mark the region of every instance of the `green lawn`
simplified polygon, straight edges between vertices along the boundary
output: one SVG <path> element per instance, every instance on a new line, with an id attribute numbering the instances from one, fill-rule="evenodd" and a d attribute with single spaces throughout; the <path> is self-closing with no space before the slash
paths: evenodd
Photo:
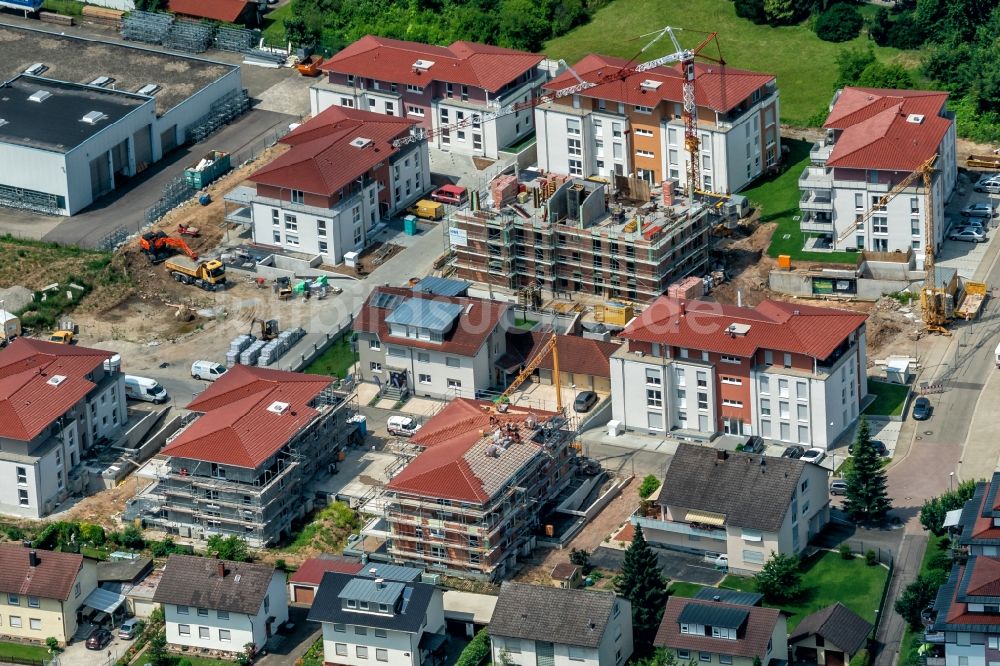
<path id="1" fill-rule="evenodd" d="M 910 390 L 909 386 L 882 382 L 868 377 L 867 384 L 869 393 L 875 394 L 876 398 L 863 412 L 867 414 L 878 415 L 901 416 Z"/>
<path id="2" fill-rule="evenodd" d="M 305 368 L 304 372 L 312 374 L 322 374 L 334 376 L 343 379 L 348 374 L 356 359 L 350 340 L 350 336 L 345 335 Z"/>
<path id="3" fill-rule="evenodd" d="M 170 655 L 167 660 L 167 666 L 177 666 L 182 660 L 186 660 L 193 666 L 230 666 L 234 663 L 228 660 L 223 660 L 200 657 L 196 656 L 178 655 Z"/>
<path id="4" fill-rule="evenodd" d="M 868 566 L 862 556 L 849 561 L 845 560 L 837 552 L 825 552 L 804 563 L 803 594 L 799 602 L 777 606 L 769 603 L 764 605 L 781 608 L 788 614 L 788 629 L 790 633 L 806 615 L 839 601 L 873 623 L 888 575 L 888 570 L 881 566 Z M 728 575 L 718 587 L 743 591 L 756 591 L 756 583 L 752 577 Z M 683 597 L 691 597 L 704 586 L 688 583 L 673 583 L 670 588 L 673 593 Z"/>
<path id="5" fill-rule="evenodd" d="M 4 658 L 14 658 L 23 659 L 44 660 L 49 658 L 49 654 L 47 649 L 42 647 L 15 643 L 0 643 L 0 661 Z"/>
<path id="6" fill-rule="evenodd" d="M 835 57 L 840 50 L 872 43 L 863 35 L 844 45 L 821 41 L 806 25 L 773 28 L 736 17 L 733 3 L 729 0 L 690 0 L 686 2 L 651 2 L 647 0 L 615 0 L 597 12 L 589 23 L 546 43 L 542 51 L 554 59 L 562 58 L 572 65 L 590 52 L 632 58 L 651 38 L 638 35 L 669 25 L 684 28 L 677 36 L 683 47 L 694 48 L 705 36 L 707 31 L 717 31 L 722 55 L 729 67 L 772 73 L 776 75 L 781 97 L 781 120 L 787 124 L 804 125 L 810 117 L 825 109 L 831 99 L 837 74 Z M 876 52 L 882 60 L 897 60 L 910 68 L 918 63 L 919 53 L 876 47 Z M 673 51 L 669 39 L 665 37 L 639 58 L 641 62 Z M 710 46 L 706 55 L 717 55 L 716 47 Z"/>
<path id="7" fill-rule="evenodd" d="M 264 27 L 262 34 L 266 44 L 274 46 L 285 46 L 285 34 L 283 21 L 292 16 L 292 3 L 290 2 L 268 12 L 264 18 Z"/>

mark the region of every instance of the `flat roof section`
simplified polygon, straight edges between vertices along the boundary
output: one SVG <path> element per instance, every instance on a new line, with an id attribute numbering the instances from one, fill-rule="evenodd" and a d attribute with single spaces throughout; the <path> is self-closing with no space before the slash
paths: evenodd
<path id="1" fill-rule="evenodd" d="M 36 63 L 40 63 L 46 67 L 40 76 L 54 80 L 86 84 L 104 75 L 114 80 L 107 87 L 135 93 L 150 83 L 160 87 L 154 94 L 157 104 L 157 115 L 161 115 L 205 87 L 238 67 L 234 65 L 146 49 L 118 43 L 93 40 L 0 24 L 0 80 L 7 80 L 20 74 Z"/>
<path id="2" fill-rule="evenodd" d="M 0 90 L 0 142 L 66 153 L 149 101 L 143 97 L 123 92 L 29 76 L 20 76 L 6 83 Z"/>

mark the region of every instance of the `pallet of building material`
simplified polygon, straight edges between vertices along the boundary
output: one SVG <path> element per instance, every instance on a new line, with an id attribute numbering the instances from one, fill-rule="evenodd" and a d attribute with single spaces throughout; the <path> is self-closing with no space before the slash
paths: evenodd
<path id="1" fill-rule="evenodd" d="M 82 17 L 90 22 L 119 28 L 125 12 L 109 8 L 90 5 L 85 5 L 82 10 Z"/>
<path id="2" fill-rule="evenodd" d="M 261 340 L 257 340 L 241 353 L 239 362 L 243 365 L 254 365 L 256 364 L 262 350 L 266 343 Z"/>
<path id="3" fill-rule="evenodd" d="M 71 26 L 74 25 L 74 21 L 73 17 L 50 12 L 42 11 L 39 14 L 39 19 L 43 22 L 67 26 Z"/>

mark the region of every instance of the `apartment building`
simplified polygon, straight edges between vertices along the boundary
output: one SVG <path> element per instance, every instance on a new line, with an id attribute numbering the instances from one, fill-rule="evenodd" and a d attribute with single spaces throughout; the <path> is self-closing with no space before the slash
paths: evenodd
<path id="1" fill-rule="evenodd" d="M 710 439 L 719 434 L 757 435 L 770 440 L 823 448 L 831 446 L 856 420 L 867 392 L 865 315 L 849 311 L 767 300 L 752 308 L 662 297 L 645 309 L 620 335 L 626 342 L 611 358 L 613 417 L 627 429 L 649 433 L 670 432 L 679 437 Z"/>
<path id="2" fill-rule="evenodd" d="M 354 322 L 359 352 L 359 375 L 361 379 L 379 384 L 384 395 L 398 399 L 407 394 L 437 398 L 474 397 L 477 392 L 505 382 L 505 370 L 497 365 L 506 350 L 505 332 L 514 328 L 513 311 L 507 303 L 464 296 L 447 296 L 401 287 L 378 287 L 371 292 Z"/>
<path id="3" fill-rule="evenodd" d="M 1000 616 L 997 591 L 1000 587 L 1000 559 L 983 555 L 971 555 L 964 564 L 954 564 L 947 580 L 940 588 L 933 604 L 933 618 L 926 635 L 930 642 L 943 646 L 944 657 L 927 657 L 927 666 L 987 666 L 992 662 L 1000 661 Z"/>
<path id="4" fill-rule="evenodd" d="M 79 472 L 82 460 L 95 443 L 112 439 L 118 435 L 127 417 L 123 375 L 120 371 L 120 358 L 112 352 L 19 337 L 0 352 L 0 420 L 0 480 L 0 513 L 26 518 L 39 519 L 50 513 L 57 504 L 74 492 L 84 492 L 87 478 Z"/>
<path id="5" fill-rule="evenodd" d="M 333 464 L 355 430 L 347 421 L 346 395 L 333 391 L 331 377 L 236 365 L 223 375 L 186 407 L 200 415 L 171 438 L 162 452 L 167 461 L 159 469 L 157 482 L 126 510 L 126 519 L 140 517 L 170 533 L 187 538 L 207 539 L 211 534 L 238 535 L 255 547 L 267 546 L 290 532 L 292 522 L 305 514 L 309 506 L 306 485 L 313 476 Z"/>
<path id="6" fill-rule="evenodd" d="M 531 107 L 484 123 L 474 120 L 477 116 L 515 103 L 526 104 L 536 97 L 547 75 L 540 65 L 543 56 L 515 50 L 462 41 L 443 47 L 368 35 L 348 46 L 320 66 L 329 77 L 310 88 L 312 113 L 316 114 L 331 106 L 351 107 L 417 121 L 419 128 L 437 130 L 442 127 L 465 121 L 467 126 L 435 135 L 429 142 L 434 148 L 495 159 L 499 152 L 529 136 L 535 127 Z"/>
<path id="7" fill-rule="evenodd" d="M 568 420 L 559 414 L 510 406 L 505 413 L 497 413 L 490 402 L 456 398 L 430 419 L 409 441 L 423 450 L 387 484 L 385 520 L 388 553 L 394 562 L 421 566 L 429 570 L 474 578 L 498 580 L 508 575 L 519 556 L 528 556 L 534 548 L 534 533 L 551 502 L 571 481 L 572 433 L 565 429 Z"/>
<path id="8" fill-rule="evenodd" d="M 395 148 L 393 140 L 409 135 L 416 121 L 348 108 L 333 107 L 319 114 L 279 140 L 290 147 L 286 152 L 252 174 L 248 179 L 256 185 L 248 204 L 255 244 L 323 257 L 323 263 L 334 265 L 341 263 L 346 252 L 363 250 L 372 241 L 376 226 L 383 218 L 395 214 L 421 197 L 431 187 L 429 157 L 425 140 Z"/>
<path id="9" fill-rule="evenodd" d="M 623 80 L 608 82 L 537 107 L 535 113 L 538 164 L 543 170 L 579 176 L 613 177 L 631 174 L 654 185 L 670 178 L 686 188 L 690 156 L 684 144 L 683 91 L 684 74 L 679 64 L 671 67 L 663 66 L 632 74 Z M 773 75 L 695 63 L 695 81 L 700 157 L 698 189 L 724 193 L 738 192 L 768 168 L 776 165 L 781 159 L 779 93 Z M 596 82 L 629 66 L 626 59 L 590 54 L 572 67 L 583 81 Z M 577 83 L 575 73 L 567 70 L 543 87 L 552 91 Z"/>
<path id="10" fill-rule="evenodd" d="M 611 591 L 564 589 L 504 581 L 488 629 L 490 635 L 492 662 L 529 665 L 582 663 L 586 666 L 619 666 L 629 660 L 633 647 L 631 604 Z"/>
<path id="11" fill-rule="evenodd" d="M 608 298 L 647 302 L 665 292 L 670 284 L 689 275 L 707 273 L 710 222 L 708 205 L 676 196 L 672 182 L 650 188 L 646 183 L 632 179 L 630 183 L 636 190 L 611 196 L 607 183 L 591 180 L 545 176 L 525 169 L 517 175 L 527 194 L 523 201 L 500 201 L 491 209 L 474 207 L 454 212 L 450 219 L 450 236 L 458 277 L 509 290 L 537 287 L 550 296 L 582 292 Z"/>
<path id="12" fill-rule="evenodd" d="M 723 556 L 731 572 L 752 574 L 758 572 L 772 552 L 795 556 L 802 554 L 812 538 L 829 522 L 830 507 L 827 484 L 828 472 L 817 465 L 797 460 L 721 450 L 682 442 L 667 472 L 655 507 L 639 509 L 631 518 L 631 523 L 641 526 L 648 542 L 659 547 L 697 554 L 716 561 Z"/>
<path id="13" fill-rule="evenodd" d="M 860 227 L 856 222 L 925 161 L 937 154 L 932 184 L 932 209 L 929 213 L 934 221 L 935 246 L 941 243 L 945 234 L 944 206 L 957 184 L 955 115 L 946 108 L 947 92 L 846 87 L 835 94 L 825 124 L 827 136 L 815 144 L 810 152 L 810 164 L 799 178 L 802 233 L 818 248 L 890 251 L 913 249 L 919 269 L 923 262 L 926 239 L 924 224 L 928 200 L 922 179 L 918 177 Z"/>

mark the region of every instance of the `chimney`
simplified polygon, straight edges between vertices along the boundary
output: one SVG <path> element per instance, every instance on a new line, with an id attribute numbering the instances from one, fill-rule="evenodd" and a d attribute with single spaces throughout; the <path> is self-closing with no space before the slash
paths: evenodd
<path id="1" fill-rule="evenodd" d="M 727 458 L 727 453 L 725 450 L 719 449 L 721 450 L 717 450 L 717 460 L 720 461 L 725 461 Z"/>
<path id="2" fill-rule="evenodd" d="M 226 573 L 225 569 L 225 565 L 222 560 L 218 560 L 217 564 L 218 570 L 218 574 L 220 578 L 224 578 Z"/>
<path id="3" fill-rule="evenodd" d="M 721 596 L 719 595 L 714 595 L 711 599 L 715 602 L 721 602 Z"/>
<path id="4" fill-rule="evenodd" d="M 378 569 L 374 567 L 370 567 L 368 571 L 369 575 L 373 576 L 377 576 Z"/>
<path id="5" fill-rule="evenodd" d="M 37 551 L 31 550 L 29 553 L 29 565 L 32 567 L 38 567 L 39 561 Z"/>

